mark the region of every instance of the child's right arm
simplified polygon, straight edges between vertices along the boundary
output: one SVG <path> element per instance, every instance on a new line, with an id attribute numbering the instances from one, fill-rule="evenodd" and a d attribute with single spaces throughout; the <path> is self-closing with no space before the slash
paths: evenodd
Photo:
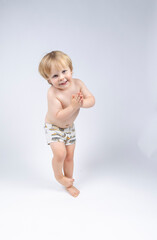
<path id="1" fill-rule="evenodd" d="M 51 113 L 56 118 L 60 121 L 65 121 L 72 117 L 75 112 L 81 107 L 82 103 L 82 97 L 78 94 L 72 97 L 71 104 L 63 110 L 62 105 L 60 101 L 51 93 L 49 93 L 48 96 L 48 106 Z"/>

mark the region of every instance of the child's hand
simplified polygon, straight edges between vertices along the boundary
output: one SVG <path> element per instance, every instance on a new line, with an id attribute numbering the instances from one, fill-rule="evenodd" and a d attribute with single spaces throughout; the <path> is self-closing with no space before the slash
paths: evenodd
<path id="1" fill-rule="evenodd" d="M 83 102 L 83 96 L 81 92 L 78 93 L 74 95 L 72 95 L 72 97 L 71 104 L 74 109 L 78 109 L 82 106 Z"/>

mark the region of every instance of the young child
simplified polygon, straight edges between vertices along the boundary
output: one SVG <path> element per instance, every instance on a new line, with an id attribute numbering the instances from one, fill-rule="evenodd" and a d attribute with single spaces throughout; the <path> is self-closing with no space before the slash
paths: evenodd
<path id="1" fill-rule="evenodd" d="M 73 197 L 77 197 L 80 193 L 78 189 L 73 186 L 74 181 L 73 176 L 74 160 L 73 162 L 74 155 L 75 143 L 76 139 L 74 122 L 79 113 L 80 108 L 88 108 L 92 107 L 95 103 L 95 99 L 81 80 L 72 77 L 73 69 L 72 62 L 70 58 L 64 53 L 60 51 L 52 51 L 44 56 L 41 61 L 39 65 L 39 71 L 42 76 L 46 79 L 51 86 L 48 90 L 47 95 L 48 107 L 48 111 L 45 118 L 45 122 L 44 126 L 47 142 L 47 143 L 51 148 L 53 153 L 52 166 L 54 171 L 54 175 L 57 181 L 64 186 Z M 62 168 L 64 172 L 63 175 Z"/>

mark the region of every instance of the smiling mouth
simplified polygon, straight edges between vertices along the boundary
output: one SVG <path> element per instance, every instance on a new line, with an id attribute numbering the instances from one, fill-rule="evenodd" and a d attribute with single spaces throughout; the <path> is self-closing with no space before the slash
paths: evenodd
<path id="1" fill-rule="evenodd" d="M 61 85 L 65 85 L 66 84 L 68 80 L 65 81 L 65 82 L 58 84 Z"/>

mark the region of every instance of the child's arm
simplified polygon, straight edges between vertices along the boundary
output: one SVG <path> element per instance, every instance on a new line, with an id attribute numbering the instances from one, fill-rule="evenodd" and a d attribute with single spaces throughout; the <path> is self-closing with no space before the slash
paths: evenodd
<path id="1" fill-rule="evenodd" d="M 66 108 L 61 110 L 56 113 L 56 117 L 58 120 L 65 121 L 72 117 L 72 115 L 78 110 L 76 109 L 75 109 L 71 106 L 73 105 L 70 105 Z"/>
<path id="2" fill-rule="evenodd" d="M 95 98 L 94 97 L 87 88 L 84 83 L 80 80 L 79 81 L 81 88 L 81 92 L 83 96 L 83 102 L 81 106 L 83 108 L 89 108 L 93 106 L 94 106 L 95 102 Z"/>
<path id="3" fill-rule="evenodd" d="M 49 93 L 48 96 L 48 104 L 50 111 L 53 115 L 56 118 L 60 121 L 65 121 L 72 117 L 73 114 L 81 107 L 82 101 L 81 97 L 79 95 L 77 96 L 73 96 L 72 100 L 70 105 L 64 109 L 63 110 L 62 105 L 60 101 L 51 93 Z"/>

